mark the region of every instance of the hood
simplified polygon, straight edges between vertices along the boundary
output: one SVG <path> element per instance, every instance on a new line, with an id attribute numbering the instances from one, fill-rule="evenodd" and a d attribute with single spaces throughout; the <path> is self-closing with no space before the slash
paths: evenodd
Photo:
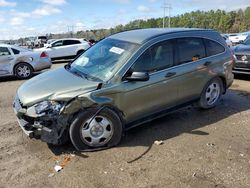
<path id="1" fill-rule="evenodd" d="M 237 53 L 242 53 L 243 52 L 249 54 L 250 54 L 250 45 L 247 45 L 241 44 L 236 46 L 235 45 L 234 51 L 237 55 Z"/>
<path id="2" fill-rule="evenodd" d="M 84 78 L 79 77 L 69 72 L 63 67 L 43 73 L 27 81 L 19 88 L 17 93 L 20 100 L 24 106 L 29 106 L 44 100 L 50 100 L 67 101 L 77 96 L 88 92 L 97 89 L 99 82 L 90 81 Z"/>

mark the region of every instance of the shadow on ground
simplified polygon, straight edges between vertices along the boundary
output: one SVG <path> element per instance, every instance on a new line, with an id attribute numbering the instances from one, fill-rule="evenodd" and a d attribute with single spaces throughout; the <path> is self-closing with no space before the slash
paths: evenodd
<path id="1" fill-rule="evenodd" d="M 231 116 L 237 113 L 250 109 L 250 101 L 246 97 L 239 94 L 239 92 L 231 90 L 228 90 L 228 92 L 221 100 L 219 105 L 215 108 L 208 110 L 198 110 L 191 106 L 186 107 L 177 111 L 167 114 L 166 116 L 142 125 L 132 129 L 126 132 L 121 142 L 117 147 L 124 147 L 145 146 L 149 148 L 137 158 L 129 162 L 133 162 L 139 159 L 149 151 L 156 140 L 167 140 L 175 137 L 180 135 L 184 133 L 205 136 L 209 135 L 209 132 L 205 132 L 196 129 L 199 129 L 206 126 L 210 126 L 215 123 Z M 58 147 L 50 146 L 51 151 L 55 154 L 58 155 L 69 152 L 74 152 L 75 150 L 73 146 L 69 143 L 62 147 Z"/>

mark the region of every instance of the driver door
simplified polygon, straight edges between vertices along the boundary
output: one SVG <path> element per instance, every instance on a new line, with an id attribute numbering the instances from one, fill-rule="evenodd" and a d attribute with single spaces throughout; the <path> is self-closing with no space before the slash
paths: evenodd
<path id="1" fill-rule="evenodd" d="M 126 76 L 128 76 L 133 72 L 148 72 L 151 78 L 147 81 L 124 81 L 123 84 L 124 91 L 122 103 L 122 108 L 128 122 L 131 122 L 136 120 L 161 111 L 167 108 L 175 106 L 178 102 L 178 87 L 175 81 L 175 73 L 171 70 L 174 65 L 174 42 L 171 40 L 167 40 L 169 41 L 161 42 L 153 46 L 148 49 L 141 55 L 130 69 Z"/>
<path id="2" fill-rule="evenodd" d="M 6 75 L 10 73 L 11 62 L 14 58 L 11 54 L 8 48 L 6 47 L 0 47 L 0 75 Z"/>

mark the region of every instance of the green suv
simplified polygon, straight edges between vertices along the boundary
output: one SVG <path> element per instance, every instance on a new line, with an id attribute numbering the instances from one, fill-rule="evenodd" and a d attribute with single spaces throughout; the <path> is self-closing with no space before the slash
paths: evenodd
<path id="1" fill-rule="evenodd" d="M 64 144 L 69 138 L 77 150 L 99 149 L 117 145 L 121 139 L 123 131 L 156 118 L 160 117 L 173 110 L 194 103 L 205 109 L 215 107 L 221 96 L 233 82 L 232 68 L 234 63 L 233 55 L 220 34 L 214 30 L 173 28 L 174 29 L 142 29 L 123 32 L 110 36 L 99 42 L 70 63 L 61 68 L 41 74 L 24 83 L 18 90 L 13 106 L 20 126 L 29 137 L 40 139 L 45 142 L 57 145 Z"/>

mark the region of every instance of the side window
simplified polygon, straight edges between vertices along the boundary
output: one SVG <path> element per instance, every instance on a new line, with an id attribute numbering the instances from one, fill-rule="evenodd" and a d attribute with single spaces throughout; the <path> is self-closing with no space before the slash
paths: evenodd
<path id="1" fill-rule="evenodd" d="M 143 53 L 135 63 L 133 67 L 132 66 L 132 71 L 137 72 L 154 72 L 162 70 L 173 66 L 174 64 L 174 50 L 173 41 L 171 40 L 163 42 L 162 42 L 155 45 L 151 47 Z"/>
<path id="2" fill-rule="evenodd" d="M 205 40 L 206 48 L 207 52 L 207 56 L 210 56 L 215 55 L 221 53 L 225 51 L 225 48 L 220 44 L 216 42 L 206 39 Z"/>
<path id="3" fill-rule="evenodd" d="M 80 44 L 81 42 L 77 40 L 65 40 L 63 43 L 63 45 L 69 45 Z"/>
<path id="4" fill-rule="evenodd" d="M 52 47 L 58 47 L 63 45 L 63 41 L 61 39 L 60 41 L 54 42 L 52 45 Z"/>
<path id="5" fill-rule="evenodd" d="M 16 49 L 12 48 L 11 49 L 15 55 L 20 54 L 20 51 Z"/>
<path id="6" fill-rule="evenodd" d="M 178 59 L 177 64 L 182 64 L 198 60 L 205 57 L 205 48 L 203 42 L 203 40 L 199 38 L 190 38 L 186 37 L 188 38 L 182 38 L 176 39 L 176 43 L 177 55 Z"/>
<path id="7" fill-rule="evenodd" d="M 8 48 L 6 47 L 0 47 L 0 56 L 4 56 L 11 55 L 11 54 Z"/>

